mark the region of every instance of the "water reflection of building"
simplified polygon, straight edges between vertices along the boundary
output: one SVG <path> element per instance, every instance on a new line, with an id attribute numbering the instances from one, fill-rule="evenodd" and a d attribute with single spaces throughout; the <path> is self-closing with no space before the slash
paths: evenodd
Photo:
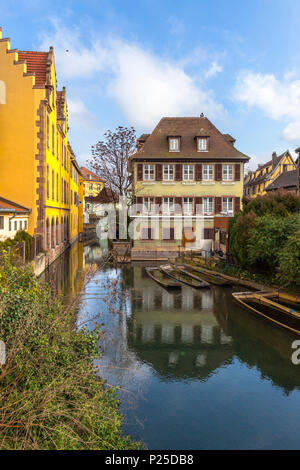
<path id="1" fill-rule="evenodd" d="M 72 245 L 69 250 L 65 251 L 60 257 L 45 270 L 40 279 L 49 283 L 54 292 L 60 296 L 63 296 L 66 302 L 69 302 L 82 290 L 84 281 L 83 266 L 83 244 L 78 242 Z"/>
<path id="2" fill-rule="evenodd" d="M 142 267 L 134 267 L 134 289 L 132 295 L 132 318 L 130 322 L 129 346 L 138 354 L 139 358 L 151 364 L 160 374 L 175 377 L 191 377 L 205 378 L 222 365 L 231 361 L 232 355 L 231 338 L 221 326 L 214 312 L 214 301 L 215 291 L 211 289 L 196 290 L 184 285 L 180 292 L 169 292 L 159 286 L 146 276 Z"/>

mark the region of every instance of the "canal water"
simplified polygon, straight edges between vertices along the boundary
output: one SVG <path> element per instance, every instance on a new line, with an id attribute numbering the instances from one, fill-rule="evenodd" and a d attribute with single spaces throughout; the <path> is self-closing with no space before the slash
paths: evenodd
<path id="1" fill-rule="evenodd" d="M 102 356 L 96 363 L 100 375 L 107 379 L 107 386 L 118 386 L 124 417 L 124 431 L 135 439 L 143 441 L 148 449 L 300 449 L 300 366 L 293 365 L 291 360 L 293 336 L 248 313 L 233 302 L 231 293 L 239 288 L 226 287 L 197 290 L 184 286 L 181 292 L 170 293 L 158 285 L 147 276 L 143 264 L 125 265 L 120 267 L 106 266 L 99 271 L 105 251 L 98 245 L 84 247 L 78 243 L 51 266 L 44 279 L 51 282 L 54 291 L 63 296 L 66 303 L 73 302 L 76 307 L 78 327 L 86 326 L 90 330 L 100 323 L 103 331 L 101 342 Z"/>

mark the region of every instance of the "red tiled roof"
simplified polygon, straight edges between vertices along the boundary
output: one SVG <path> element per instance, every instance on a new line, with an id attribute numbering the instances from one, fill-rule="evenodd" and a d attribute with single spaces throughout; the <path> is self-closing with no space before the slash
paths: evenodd
<path id="1" fill-rule="evenodd" d="M 82 174 L 85 181 L 94 181 L 105 182 L 105 180 L 101 178 L 91 171 L 85 167 L 80 167 Z M 89 178 L 89 175 L 93 176 L 92 177 L 92 179 Z"/>
<path id="2" fill-rule="evenodd" d="M 25 213 L 30 211 L 31 210 L 14 202 L 6 199 L 0 196 L 0 212 L 1 210 L 1 209 L 8 210 L 20 212 L 24 212 Z"/>
<path id="3" fill-rule="evenodd" d="M 46 83 L 46 72 L 47 66 L 48 52 L 28 51 L 18 51 L 18 57 L 19 61 L 25 60 L 27 64 L 27 73 L 35 73 L 35 85 L 38 86 L 44 87 Z"/>

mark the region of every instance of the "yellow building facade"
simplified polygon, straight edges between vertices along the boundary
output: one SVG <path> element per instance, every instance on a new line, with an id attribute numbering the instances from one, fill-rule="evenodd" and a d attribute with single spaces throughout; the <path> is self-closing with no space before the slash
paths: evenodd
<path id="1" fill-rule="evenodd" d="M 84 180 L 84 196 L 87 197 L 95 197 L 101 192 L 103 188 L 105 183 L 103 179 L 97 176 L 96 174 L 85 167 L 81 167 L 81 172 L 83 176 Z"/>
<path id="2" fill-rule="evenodd" d="M 243 181 L 244 163 L 250 159 L 234 147 L 235 140 L 229 134 L 221 134 L 207 118 L 202 115 L 195 118 L 162 118 L 151 134 L 143 134 L 138 140 L 138 151 L 130 158 L 135 206 L 131 215 L 134 223 L 134 247 L 131 253 L 150 250 L 165 251 L 170 250 L 204 248 L 211 249 L 215 236 L 216 218 L 226 218 L 234 216 L 241 208 L 243 192 Z"/>
<path id="3" fill-rule="evenodd" d="M 264 195 L 267 193 L 267 189 L 280 175 L 296 170 L 296 165 L 289 151 L 288 150 L 282 154 L 278 156 L 274 151 L 272 155 L 272 159 L 263 165 L 259 165 L 255 171 L 251 172 L 251 171 L 245 176 L 244 183 L 244 196 L 251 198 Z"/>
<path id="4" fill-rule="evenodd" d="M 2 34 L 0 30 L 0 82 L 4 91 L 0 103 L 0 196 L 27 207 L 31 210 L 28 222 L 28 232 L 33 235 L 42 237 L 44 249 L 58 251 L 77 239 L 82 227 L 83 178 L 68 140 L 68 119 L 66 89 L 57 90 L 54 52 L 52 47 L 46 52 L 11 50 L 9 38 L 2 39 Z"/>

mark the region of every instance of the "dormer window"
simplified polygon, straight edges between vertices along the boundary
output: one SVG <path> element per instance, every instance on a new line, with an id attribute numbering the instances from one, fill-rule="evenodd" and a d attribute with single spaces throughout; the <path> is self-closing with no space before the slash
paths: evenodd
<path id="1" fill-rule="evenodd" d="M 179 152 L 180 148 L 180 146 L 179 141 L 180 141 L 179 137 L 169 137 L 169 151 L 172 152 Z"/>
<path id="2" fill-rule="evenodd" d="M 197 137 L 197 151 L 207 151 L 208 145 L 207 146 L 208 140 L 209 139 L 202 137 Z"/>

